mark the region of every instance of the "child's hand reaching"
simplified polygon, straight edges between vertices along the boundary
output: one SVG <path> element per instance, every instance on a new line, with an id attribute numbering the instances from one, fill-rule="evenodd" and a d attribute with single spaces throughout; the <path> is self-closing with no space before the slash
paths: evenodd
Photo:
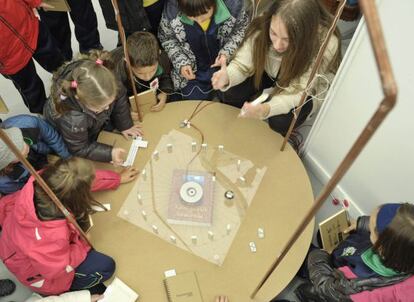
<path id="1" fill-rule="evenodd" d="M 220 62 L 221 66 L 220 70 L 214 73 L 211 80 L 213 89 L 217 90 L 222 89 L 229 84 L 229 76 L 228 76 L 226 63 Z"/>
<path id="2" fill-rule="evenodd" d="M 140 172 L 136 169 L 132 167 L 128 167 L 130 168 L 124 169 L 119 173 L 121 178 L 120 183 L 122 184 L 127 183 L 135 179 L 139 173 Z"/>
<path id="3" fill-rule="evenodd" d="M 102 295 L 92 295 L 91 298 L 91 302 L 96 302 L 103 299 L 105 297 Z"/>
<path id="4" fill-rule="evenodd" d="M 347 234 L 351 232 L 356 230 L 357 226 L 357 224 L 356 220 L 351 220 L 350 226 L 344 230 L 344 234 Z"/>
<path id="5" fill-rule="evenodd" d="M 138 136 L 142 136 L 143 134 L 141 127 L 141 125 L 137 124 L 128 129 L 121 132 L 123 136 L 127 139 L 128 139 L 128 136 L 132 136 L 134 138 Z"/>
<path id="6" fill-rule="evenodd" d="M 227 296 L 217 296 L 215 302 L 229 302 L 229 300 Z"/>
<path id="7" fill-rule="evenodd" d="M 180 72 L 182 76 L 188 80 L 192 80 L 195 79 L 195 75 L 194 74 L 191 66 L 189 65 L 185 65 L 187 66 L 182 66 Z"/>
<path id="8" fill-rule="evenodd" d="M 151 107 L 151 111 L 156 112 L 161 111 L 165 106 L 167 98 L 167 95 L 165 93 L 161 93 L 157 95 L 158 101 L 159 101 L 158 104 L 155 105 Z"/>
<path id="9" fill-rule="evenodd" d="M 112 149 L 112 154 L 111 152 L 112 158 L 112 162 L 110 162 L 116 166 L 119 166 L 123 164 L 124 163 L 126 151 L 124 149 L 115 147 L 115 148 Z"/>

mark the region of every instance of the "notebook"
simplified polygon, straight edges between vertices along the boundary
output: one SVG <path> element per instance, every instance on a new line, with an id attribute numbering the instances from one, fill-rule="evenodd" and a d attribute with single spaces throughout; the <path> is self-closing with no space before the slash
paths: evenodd
<path id="1" fill-rule="evenodd" d="M 323 249 L 330 253 L 339 245 L 339 243 L 343 241 L 349 235 L 343 233 L 346 228 L 348 228 L 349 224 L 347 212 L 345 209 L 343 209 L 325 220 L 319 223 L 319 227 L 322 243 Z"/>
<path id="2" fill-rule="evenodd" d="M 164 279 L 164 282 L 166 289 L 169 302 L 203 302 L 201 295 L 197 279 L 195 272 L 186 272 Z"/>
<path id="3" fill-rule="evenodd" d="M 138 299 L 139 295 L 118 278 L 116 277 L 115 277 L 111 284 L 108 286 L 104 293 L 104 298 L 98 301 L 103 302 L 134 302 Z"/>
<path id="4" fill-rule="evenodd" d="M 53 11 L 68 12 L 70 11 L 70 7 L 66 1 L 67 0 L 43 0 L 42 2 L 50 5 L 54 7 L 49 9 L 44 9 L 47 11 Z"/>
<path id="5" fill-rule="evenodd" d="M 157 100 L 155 92 L 150 89 L 143 92 L 137 94 L 139 106 L 141 112 L 143 116 L 147 113 L 150 112 L 151 107 L 157 104 Z M 137 109 L 135 100 L 134 96 L 129 97 L 129 99 L 131 105 L 131 109 L 133 112 L 137 112 Z"/>

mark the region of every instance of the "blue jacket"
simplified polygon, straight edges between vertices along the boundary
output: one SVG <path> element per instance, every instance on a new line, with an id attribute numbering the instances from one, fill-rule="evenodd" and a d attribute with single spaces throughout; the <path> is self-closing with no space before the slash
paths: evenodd
<path id="1" fill-rule="evenodd" d="M 26 115 L 19 115 L 6 119 L 1 125 L 2 128 L 7 128 L 16 127 L 21 129 L 25 142 L 29 145 L 30 149 L 28 157 L 29 162 L 37 169 L 40 169 L 46 162 L 46 155 L 53 152 L 63 158 L 67 158 L 71 156 L 60 134 L 50 125 L 42 119 L 34 116 Z M 29 171 L 21 163 L 17 163 L 10 174 L 0 176 L 0 193 L 4 195 L 12 193 L 21 189 L 27 181 L 30 176 Z"/>

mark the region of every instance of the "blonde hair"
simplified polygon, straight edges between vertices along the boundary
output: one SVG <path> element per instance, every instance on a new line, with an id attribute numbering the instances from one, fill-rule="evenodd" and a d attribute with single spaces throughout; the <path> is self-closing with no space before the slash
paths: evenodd
<path id="1" fill-rule="evenodd" d="M 60 159 L 54 164 L 48 167 L 41 175 L 44 180 L 66 208 L 72 213 L 79 222 L 85 221 L 89 214 L 93 212 L 92 207 L 94 205 L 103 206 L 93 198 L 91 192 L 91 186 L 95 176 L 95 170 L 91 161 L 81 158 L 73 157 L 69 159 Z M 64 216 L 37 182 L 34 183 L 35 195 L 35 202 L 37 213 L 40 219 L 45 220 L 51 220 Z"/>
<path id="2" fill-rule="evenodd" d="M 110 99 L 115 98 L 118 92 L 118 84 L 114 75 L 105 65 L 105 63 L 109 57 L 109 53 L 104 51 L 92 51 L 90 54 L 81 56 L 80 59 L 66 64 L 59 68 L 53 77 L 53 83 L 51 89 L 51 96 L 55 105 L 57 112 L 61 114 L 69 110 L 62 101 L 62 97 L 68 97 L 75 98 L 82 104 L 96 107 L 102 105 Z"/>

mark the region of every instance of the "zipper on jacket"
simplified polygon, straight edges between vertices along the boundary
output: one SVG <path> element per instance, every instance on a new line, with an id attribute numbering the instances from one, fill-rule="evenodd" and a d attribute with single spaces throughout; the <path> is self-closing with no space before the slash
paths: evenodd
<path id="1" fill-rule="evenodd" d="M 10 29 L 21 42 L 26 49 L 33 54 L 34 54 L 35 50 L 30 47 L 24 39 L 10 23 L 5 19 L 1 16 L 0 15 L 0 20 Z"/>
<path id="2" fill-rule="evenodd" d="M 16 252 L 14 252 L 14 253 L 3 260 L 3 264 L 4 263 L 7 261 L 15 255 L 16 255 Z"/>

